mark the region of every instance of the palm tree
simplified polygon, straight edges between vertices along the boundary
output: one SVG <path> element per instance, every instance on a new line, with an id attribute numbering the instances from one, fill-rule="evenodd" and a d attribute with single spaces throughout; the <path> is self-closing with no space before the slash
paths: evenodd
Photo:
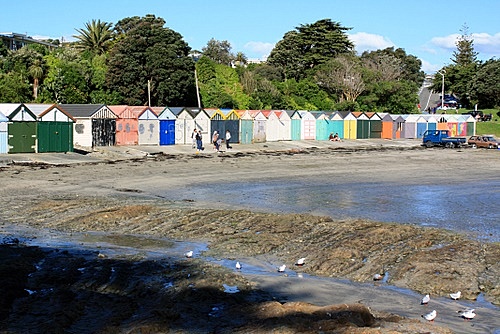
<path id="1" fill-rule="evenodd" d="M 92 20 L 91 22 L 87 22 L 84 29 L 74 29 L 81 34 L 79 35 L 72 36 L 79 40 L 79 44 L 82 48 L 101 54 L 105 53 L 109 47 L 112 36 L 111 23 L 103 22 L 99 20 Z"/>
<path id="2" fill-rule="evenodd" d="M 245 54 L 241 52 L 237 52 L 235 59 L 236 64 L 242 66 L 246 65 L 248 60 Z"/>
<path id="3" fill-rule="evenodd" d="M 38 95 L 39 79 L 41 79 L 44 73 L 43 72 L 42 61 L 38 59 L 34 59 L 33 63 L 29 68 L 29 73 L 33 78 L 34 82 L 33 83 L 33 96 L 36 101 Z"/>

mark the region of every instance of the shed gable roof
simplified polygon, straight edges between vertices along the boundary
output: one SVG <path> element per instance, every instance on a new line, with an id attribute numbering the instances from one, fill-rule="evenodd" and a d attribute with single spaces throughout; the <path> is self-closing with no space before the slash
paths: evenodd
<path id="1" fill-rule="evenodd" d="M 72 122 L 76 122 L 76 121 L 70 114 L 57 104 L 53 104 L 48 108 L 44 111 L 38 115 L 38 118 L 43 121 L 55 121 Z"/>
<path id="2" fill-rule="evenodd" d="M 4 103 L 6 104 L 0 104 L 0 112 L 7 116 L 10 121 L 36 121 L 36 116 L 26 105 L 22 103 L 18 104 Z"/>
<path id="3" fill-rule="evenodd" d="M 110 119 L 117 118 L 117 115 L 110 110 L 106 105 L 102 104 L 61 104 L 60 106 L 75 118 L 97 118 Z"/>

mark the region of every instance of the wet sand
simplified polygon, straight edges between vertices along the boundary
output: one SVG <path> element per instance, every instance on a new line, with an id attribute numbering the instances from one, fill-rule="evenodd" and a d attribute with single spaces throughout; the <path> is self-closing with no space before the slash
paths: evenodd
<path id="1" fill-rule="evenodd" d="M 458 182 L 464 178 L 481 181 L 498 177 L 498 152 L 482 150 L 440 150 L 398 149 L 339 151 L 324 149 L 308 151 L 294 150 L 248 153 L 162 156 L 153 158 L 53 167 L 44 165 L 10 166 L 2 170 L 2 189 L 1 218 L 4 234 L 9 223 L 24 224 L 40 229 L 45 228 L 75 233 L 86 231 L 166 237 L 176 240 L 207 242 L 209 249 L 198 256 L 230 261 L 241 258 L 244 264 L 253 264 L 269 269 L 269 274 L 263 275 L 236 273 L 245 276 L 254 287 L 268 292 L 280 302 L 302 301 L 318 305 L 361 303 L 375 310 L 398 314 L 415 320 L 422 328 L 430 326 L 419 317 L 428 308 L 440 308 L 435 327 L 443 325 L 458 333 L 483 333 L 499 330 L 498 309 L 487 303 L 498 300 L 499 295 L 498 266 L 498 243 L 481 243 L 444 231 L 407 227 L 396 233 L 409 238 L 404 243 L 389 234 L 385 224 L 359 221 L 336 222 L 334 217 L 322 217 L 302 215 L 280 215 L 261 213 L 258 207 L 249 212 L 225 204 L 223 198 L 208 195 L 201 200 L 170 198 L 164 193 L 195 184 L 215 184 L 226 181 L 229 176 L 242 182 L 291 177 L 299 178 L 338 177 L 346 181 L 385 180 L 404 183 L 419 179 L 428 182 Z M 285 262 L 293 271 L 293 260 L 307 252 L 309 260 L 301 279 L 291 272 L 287 276 L 274 273 L 274 265 Z M 387 283 L 373 284 L 371 277 L 385 258 L 391 279 Z M 478 316 L 471 322 L 465 322 L 457 316 L 456 309 L 473 304 L 478 310 Z M 445 295 L 457 286 L 462 282 L 467 301 L 449 301 Z M 455 253 L 457 243 L 480 260 L 459 264 L 461 255 Z M 427 290 L 435 291 L 434 303 L 426 307 L 418 304 L 422 292 Z M 390 238 L 384 250 L 366 241 L 367 233 L 384 243 L 383 237 Z M 357 283 L 315 279 L 312 275 L 348 278 Z M 318 249 L 329 250 L 330 256 L 318 253 L 318 258 L 309 258 Z M 414 323 L 398 330 L 403 333 L 409 332 Z M 397 254 L 386 253 L 391 242 Z M 479 294 L 488 301 L 473 303 Z M 432 256 L 437 244 L 444 249 Z M 428 167 L 431 162 L 435 172 L 429 173 Z M 313 233 L 319 233 L 323 236 L 319 241 Z M 337 243 L 345 237 L 349 244 Z M 440 277 L 433 274 L 438 268 L 441 272 Z M 325 267 L 322 257 L 331 264 Z M 306 230 L 302 235 L 296 235 L 299 230 Z M 471 174 L 471 165 L 477 166 Z M 392 290 L 385 286 L 398 286 Z M 442 261 L 448 262 L 443 268 Z"/>

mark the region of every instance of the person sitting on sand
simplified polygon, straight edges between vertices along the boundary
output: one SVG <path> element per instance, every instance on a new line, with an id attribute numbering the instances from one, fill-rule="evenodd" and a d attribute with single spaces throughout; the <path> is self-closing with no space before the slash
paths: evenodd
<path id="1" fill-rule="evenodd" d="M 329 139 L 331 141 L 341 141 L 339 137 L 338 132 L 337 134 L 336 132 L 334 136 L 333 133 L 331 133 Z"/>

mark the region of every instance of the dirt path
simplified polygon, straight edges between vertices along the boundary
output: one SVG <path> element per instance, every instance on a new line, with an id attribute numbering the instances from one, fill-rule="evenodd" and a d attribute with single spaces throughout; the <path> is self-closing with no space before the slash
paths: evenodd
<path id="1" fill-rule="evenodd" d="M 381 268 L 389 273 L 388 284 L 414 290 L 417 295 L 425 293 L 445 297 L 452 291 L 461 290 L 465 299 L 474 300 L 481 294 L 490 301 L 500 304 L 500 244 L 469 240 L 463 236 L 439 230 L 355 220 L 341 220 L 303 214 L 274 214 L 230 208 L 210 198 L 197 202 L 165 198 L 161 195 L 165 189 L 178 189 L 191 184 L 224 182 L 229 177 L 243 181 L 296 177 L 336 177 L 346 181 L 377 179 L 398 182 L 457 182 L 465 178 L 472 180 L 498 179 L 498 153 L 484 150 L 455 150 L 383 149 L 364 150 L 333 150 L 329 149 L 276 151 L 213 155 L 160 155 L 111 163 L 77 164 L 55 167 L 44 165 L 10 166 L 0 171 L 2 181 L 0 215 L 5 227 L 12 223 L 76 233 L 89 231 L 207 242 L 210 246 L 203 256 L 228 259 L 269 257 L 293 267 L 296 260 L 305 253 L 312 254 L 302 272 L 311 275 L 346 278 L 359 282 L 369 282 Z M 28 267 L 44 257 L 62 271 L 75 259 L 74 274 L 64 283 L 72 287 L 57 298 L 61 300 L 45 311 L 45 316 L 54 318 L 54 311 L 69 323 L 62 327 L 81 333 L 91 314 L 97 314 L 89 309 L 93 301 L 116 307 L 116 312 L 131 307 L 131 313 L 110 319 L 105 311 L 96 323 L 95 332 L 105 332 L 104 328 L 114 328 L 126 333 L 127 324 L 136 329 L 143 325 L 155 332 L 154 328 L 190 332 L 194 327 L 208 332 L 220 326 L 230 332 L 243 332 L 255 327 L 256 333 L 281 328 L 283 333 L 298 332 L 298 324 L 286 316 L 291 311 L 307 315 L 307 323 L 315 330 L 348 324 L 370 328 L 380 326 L 403 333 L 429 326 L 420 319 L 401 320 L 384 315 L 371 317 L 363 305 L 357 305 L 355 315 L 346 320 L 344 308 L 336 308 L 336 320 L 331 324 L 316 315 L 332 314 L 334 308 L 320 309 L 301 304 L 283 304 L 294 307 L 286 309 L 279 303 L 273 305 L 270 285 L 198 260 L 190 262 L 174 257 L 165 262 L 126 262 L 108 259 L 103 270 L 108 274 L 78 275 L 78 257 L 68 254 L 60 258 L 53 249 L 50 256 L 34 253 Z M 479 333 L 485 328 L 498 328 L 496 320 L 484 315 L 467 324 L 451 313 L 443 323 L 457 332 Z M 252 328 L 235 319 L 235 313 L 222 311 L 203 326 L 201 318 L 186 322 L 187 313 L 211 314 L 219 299 L 221 310 L 243 303 L 249 318 L 237 313 L 239 319 L 252 320 Z M 18 301 L 35 296 L 15 295 L 10 304 L 16 311 L 0 322 L 0 332 L 28 321 Z M 153 286 L 160 297 L 152 299 L 149 308 L 144 306 L 151 293 L 146 286 L 136 286 L 146 278 L 172 282 L 175 291 L 163 291 L 157 281 Z M 243 294 L 231 297 L 219 291 L 222 282 L 246 287 Z M 124 272 L 135 273 L 137 281 L 122 278 L 119 285 L 110 273 L 118 267 Z M 93 272 L 102 267 L 103 261 L 91 253 L 84 267 Z M 27 269 L 20 272 L 25 283 L 33 285 L 56 279 L 52 276 L 33 281 Z M 83 301 L 73 311 L 63 312 L 64 298 Z M 110 291 L 118 297 L 126 291 L 130 298 L 113 298 L 106 303 L 97 292 Z M 418 306 L 410 312 L 402 301 L 400 314 L 413 318 L 423 311 Z M 161 309 L 158 304 L 176 297 L 176 307 Z M 454 307 L 440 301 L 437 305 L 446 310 Z M 296 296 L 292 284 L 286 284 L 289 294 Z M 201 303 L 204 308 L 193 311 L 193 303 Z M 313 294 L 318 292 L 312 284 L 307 287 Z M 318 297 L 309 302 L 322 305 Z M 146 313 L 138 314 L 138 304 Z M 137 288 L 124 288 L 127 282 Z M 132 315 L 142 320 L 134 323 Z M 433 325 L 432 330 L 439 333 L 437 326 Z M 39 303 L 47 300 L 40 296 Z M 39 322 L 34 316 L 30 321 Z M 86 291 L 83 295 L 74 291 Z"/>

